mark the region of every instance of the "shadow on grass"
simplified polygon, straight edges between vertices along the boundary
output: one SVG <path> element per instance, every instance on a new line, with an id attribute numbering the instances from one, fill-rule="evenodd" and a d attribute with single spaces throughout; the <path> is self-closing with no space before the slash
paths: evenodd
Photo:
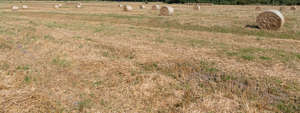
<path id="1" fill-rule="evenodd" d="M 245 28 L 260 29 L 257 25 L 246 25 Z"/>

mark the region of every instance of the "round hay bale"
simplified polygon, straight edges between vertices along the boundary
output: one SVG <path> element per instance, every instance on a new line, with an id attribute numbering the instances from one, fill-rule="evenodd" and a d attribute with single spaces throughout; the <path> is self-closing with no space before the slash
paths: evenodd
<path id="1" fill-rule="evenodd" d="M 125 11 L 131 11 L 133 8 L 129 5 L 125 5 L 123 9 Z"/>
<path id="2" fill-rule="evenodd" d="M 23 10 L 24 9 L 27 9 L 29 7 L 26 5 L 22 5 Z"/>
<path id="3" fill-rule="evenodd" d="M 295 11 L 297 9 L 296 6 L 292 6 L 290 9 L 290 10 L 294 10 Z"/>
<path id="4" fill-rule="evenodd" d="M 174 8 L 173 8 L 170 6 L 163 6 L 160 10 L 160 16 L 169 16 L 173 14 L 174 12 Z"/>
<path id="5" fill-rule="evenodd" d="M 140 5 L 140 9 L 144 9 L 146 7 L 144 5 Z"/>
<path id="6" fill-rule="evenodd" d="M 277 30 L 283 26 L 285 21 L 284 18 L 284 16 L 279 12 L 281 11 L 275 10 L 267 10 L 269 11 L 265 11 L 259 14 L 256 19 L 256 23 L 257 23 L 259 28 L 261 29 L 272 30 Z"/>
<path id="7" fill-rule="evenodd" d="M 81 8 L 81 5 L 77 4 L 76 7 L 77 8 Z"/>
<path id="8" fill-rule="evenodd" d="M 56 9 L 61 7 L 57 4 L 55 4 L 54 7 Z"/>
<path id="9" fill-rule="evenodd" d="M 255 10 L 257 11 L 261 11 L 261 7 L 256 7 Z"/>
<path id="10" fill-rule="evenodd" d="M 160 6 L 158 5 L 153 5 L 152 8 L 152 10 L 159 10 L 160 8 Z"/>
<path id="11" fill-rule="evenodd" d="M 122 8 L 124 6 L 121 4 L 118 6 Z"/>
<path id="12" fill-rule="evenodd" d="M 194 10 L 200 10 L 200 5 L 195 5 L 194 8 Z"/>
<path id="13" fill-rule="evenodd" d="M 17 6 L 12 6 L 12 8 L 10 8 L 14 11 L 16 11 L 20 8 Z"/>
<path id="14" fill-rule="evenodd" d="M 62 7 L 62 4 L 58 4 L 59 7 Z"/>

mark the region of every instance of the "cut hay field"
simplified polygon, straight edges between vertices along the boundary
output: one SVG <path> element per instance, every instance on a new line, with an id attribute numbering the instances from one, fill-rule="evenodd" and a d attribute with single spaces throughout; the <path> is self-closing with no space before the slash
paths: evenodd
<path id="1" fill-rule="evenodd" d="M 20 2 L 0 2 L 0 113 L 20 113 L 24 112 L 33 113 L 67 113 L 71 112 L 76 113 L 80 112 L 89 113 L 269 113 L 273 112 L 284 113 L 296 113 L 300 111 L 300 10 L 292 11 L 287 5 L 285 10 L 281 12 L 285 17 L 286 23 L 280 30 L 276 31 L 261 30 L 256 28 L 256 16 L 262 11 L 255 11 L 256 6 L 225 6 L 221 5 L 203 6 L 198 11 L 185 5 L 172 5 L 160 3 L 153 3 L 145 4 L 146 9 L 138 9 L 142 3 L 130 2 L 82 2 L 82 8 L 75 8 L 75 3 L 60 2 L 63 6 L 55 10 L 54 5 L 59 2 L 24 2 L 29 8 L 12 11 L 10 6 L 15 5 L 22 7 Z M 151 6 L 157 4 L 164 6 L 172 6 L 175 13 L 171 16 L 159 16 L 159 10 L 152 10 Z M 125 12 L 118 4 L 128 4 L 132 6 L 133 10 Z M 260 6 L 262 10 L 273 9 L 279 10 L 280 6 Z"/>

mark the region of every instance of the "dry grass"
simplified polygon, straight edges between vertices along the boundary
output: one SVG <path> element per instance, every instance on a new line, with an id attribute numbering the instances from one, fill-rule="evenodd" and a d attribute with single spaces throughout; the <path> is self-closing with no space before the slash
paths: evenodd
<path id="1" fill-rule="evenodd" d="M 266 31 L 255 28 L 255 18 L 261 12 L 253 10 L 258 6 L 201 6 L 201 12 L 182 5 L 171 5 L 176 11 L 173 16 L 159 17 L 159 10 L 150 10 L 154 3 L 145 4 L 146 8 L 142 10 L 138 8 L 142 3 L 121 3 L 131 5 L 134 10 L 125 13 L 119 6 L 117 2 L 82 2 L 83 7 L 79 9 L 74 7 L 77 3 L 51 2 L 26 2 L 29 8 L 15 12 L 11 11 L 11 6 L 18 3 L 1 2 L 0 7 L 0 63 L 0 112 L 131 112 L 222 112 L 277 112 L 294 113 L 299 111 L 300 94 L 300 37 L 300 14 L 289 10 L 282 12 L 286 19 L 286 24 L 278 31 Z M 260 6 L 262 10 L 274 8 L 278 9 L 280 7 Z M 62 8 L 54 9 L 52 5 L 62 3 Z M 158 3 L 161 7 L 166 4 Z"/>

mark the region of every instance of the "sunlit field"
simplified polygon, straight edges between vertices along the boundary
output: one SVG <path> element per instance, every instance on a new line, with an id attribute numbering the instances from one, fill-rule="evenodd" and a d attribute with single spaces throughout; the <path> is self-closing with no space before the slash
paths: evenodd
<path id="1" fill-rule="evenodd" d="M 177 4 L 166 4 L 152 2 L 148 4 L 133 2 L 82 2 L 82 8 L 75 8 L 77 2 L 0 2 L 0 113 L 19 113 L 23 112 L 36 113 L 67 113 L 71 112 L 76 113 L 80 112 L 89 113 L 268 113 L 272 112 L 295 113 L 300 111 L 300 8 L 293 12 L 288 5 L 281 12 L 285 17 L 286 22 L 282 28 L 276 31 L 257 29 L 256 18 L 263 10 L 274 9 L 280 10 L 280 6 L 260 6 L 262 11 L 256 11 L 254 5 L 242 6 L 218 5 L 209 6 L 201 5 L 201 10 L 194 10 L 192 6 Z M 173 16 L 159 16 L 159 11 L 151 8 L 155 4 L 162 6 L 172 6 L 175 10 Z M 133 7 L 133 11 L 124 11 L 118 4 L 128 4 Z M 12 11 L 11 6 L 15 5 L 21 7 L 23 3 L 30 8 Z M 62 8 L 55 9 L 54 4 L 62 3 Z M 144 9 L 138 9 L 143 4 L 147 7 Z"/>

